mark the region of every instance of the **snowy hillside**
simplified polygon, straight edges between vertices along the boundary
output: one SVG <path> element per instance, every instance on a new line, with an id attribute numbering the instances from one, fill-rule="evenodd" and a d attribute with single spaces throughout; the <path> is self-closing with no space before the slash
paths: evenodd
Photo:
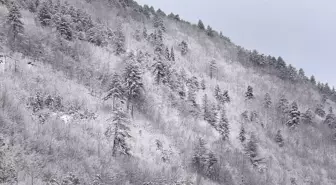
<path id="1" fill-rule="evenodd" d="M 131 0 L 15 0 L 0 0 L 0 46 L 1 52 L 0 61 L 0 184 L 45 185 L 79 185 L 187 185 L 191 184 L 214 185 L 274 185 L 336 185 L 336 118 L 333 112 L 336 98 L 336 91 L 327 84 L 316 82 L 314 76 L 307 78 L 302 69 L 297 70 L 279 57 L 266 56 L 255 51 L 249 51 L 231 42 L 229 38 L 203 25 L 201 21 L 196 25 L 183 20 L 177 15 L 165 13 L 152 7 L 142 6 Z"/>

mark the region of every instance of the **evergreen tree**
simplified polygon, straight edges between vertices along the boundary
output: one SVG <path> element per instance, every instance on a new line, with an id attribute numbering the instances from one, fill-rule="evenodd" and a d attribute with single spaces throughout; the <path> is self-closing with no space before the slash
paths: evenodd
<path id="1" fill-rule="evenodd" d="M 264 97 L 264 106 L 265 108 L 269 108 L 273 105 L 272 104 L 271 98 L 269 93 L 266 93 Z"/>
<path id="2" fill-rule="evenodd" d="M 171 51 L 170 55 L 171 61 L 175 61 L 175 58 L 174 51 L 173 47 L 171 47 Z"/>
<path id="3" fill-rule="evenodd" d="M 208 97 L 206 93 L 203 97 L 202 102 L 203 103 L 202 106 L 204 118 L 204 120 L 208 120 L 210 116 L 210 110 L 209 106 Z"/>
<path id="4" fill-rule="evenodd" d="M 148 36 L 148 35 L 146 27 L 144 27 L 143 30 L 143 36 L 146 40 Z"/>
<path id="5" fill-rule="evenodd" d="M 290 128 L 294 128 L 299 124 L 300 120 L 300 111 L 298 110 L 298 106 L 296 102 L 293 102 L 291 106 L 291 110 L 290 110 L 289 115 L 290 119 L 287 122 L 287 126 L 292 127 Z"/>
<path id="6" fill-rule="evenodd" d="M 163 82 L 167 81 L 165 79 L 167 76 L 168 71 L 167 73 L 168 68 L 167 70 L 167 65 L 162 61 L 161 56 L 157 56 L 155 59 L 155 62 L 153 66 L 154 69 L 153 72 L 155 74 L 155 78 L 158 85 L 159 84 L 163 81 Z"/>
<path id="7" fill-rule="evenodd" d="M 198 22 L 198 28 L 201 30 L 205 30 L 205 27 L 202 21 L 200 19 Z"/>
<path id="8" fill-rule="evenodd" d="M 217 100 L 220 99 L 221 91 L 221 90 L 218 84 L 217 84 L 215 88 L 214 95 L 214 96 Z"/>
<path id="9" fill-rule="evenodd" d="M 250 158 L 254 158 L 257 157 L 258 153 L 257 141 L 256 136 L 252 133 L 248 143 L 247 144 L 245 149 L 247 154 Z"/>
<path id="10" fill-rule="evenodd" d="M 279 147 L 283 147 L 284 146 L 284 142 L 281 132 L 281 130 L 278 130 L 276 135 L 275 138 L 275 142 L 278 143 Z"/>
<path id="11" fill-rule="evenodd" d="M 60 20 L 56 27 L 56 28 L 60 35 L 64 37 L 67 40 L 71 41 L 73 38 L 73 32 L 71 26 L 71 24 L 68 18 L 69 17 L 63 16 L 61 16 Z"/>
<path id="12" fill-rule="evenodd" d="M 206 80 L 202 79 L 201 84 L 201 89 L 204 91 L 206 88 L 205 81 Z"/>
<path id="13" fill-rule="evenodd" d="M 221 116 L 219 123 L 216 129 L 217 129 L 217 130 L 221 135 L 223 140 L 228 140 L 229 138 L 229 127 L 228 118 L 227 120 L 225 109 L 222 109 L 221 113 L 220 117 Z"/>
<path id="14" fill-rule="evenodd" d="M 140 42 L 141 40 L 141 33 L 139 29 L 136 29 L 134 36 L 137 41 Z"/>
<path id="15" fill-rule="evenodd" d="M 244 143 L 246 139 L 246 134 L 245 129 L 243 125 L 241 125 L 239 136 L 240 137 L 238 137 L 242 144 L 243 143 Z"/>
<path id="16" fill-rule="evenodd" d="M 153 19 L 153 24 L 154 28 L 161 30 L 161 31 L 165 31 L 165 27 L 163 21 L 163 20 L 160 16 L 156 15 L 155 15 Z"/>
<path id="17" fill-rule="evenodd" d="M 192 105 L 196 106 L 197 105 L 196 100 L 196 93 L 194 88 L 189 87 L 188 90 L 188 98 L 187 96 L 188 102 L 189 100 L 192 104 Z"/>
<path id="18" fill-rule="evenodd" d="M 71 173 L 69 173 L 63 180 L 61 184 L 62 185 L 79 185 L 80 183 L 79 178 L 77 177 Z"/>
<path id="19" fill-rule="evenodd" d="M 313 123 L 314 115 L 313 111 L 309 108 L 310 109 L 306 109 L 308 110 L 302 115 L 302 119 L 303 123 L 307 124 L 311 124 Z"/>
<path id="20" fill-rule="evenodd" d="M 229 103 L 231 100 L 227 90 L 224 90 L 222 94 L 221 95 L 220 102 L 224 104 L 225 103 Z"/>
<path id="21" fill-rule="evenodd" d="M 135 63 L 128 63 L 126 67 L 123 74 L 125 91 L 127 102 L 127 108 L 129 108 L 130 103 L 134 104 L 140 101 L 141 95 L 142 95 L 143 85 L 141 73 L 139 66 Z M 133 104 L 132 106 L 132 118 L 133 116 Z"/>
<path id="22" fill-rule="evenodd" d="M 207 28 L 206 32 L 208 36 L 213 37 L 214 36 L 214 32 L 212 28 L 208 25 Z"/>
<path id="23" fill-rule="evenodd" d="M 115 106 L 115 100 L 118 99 L 122 100 L 123 98 L 124 93 L 124 89 L 122 85 L 122 80 L 119 74 L 115 72 L 112 78 L 111 85 L 110 84 L 109 90 L 107 94 L 104 98 L 105 101 L 111 98 L 113 99 L 113 109 Z"/>
<path id="24" fill-rule="evenodd" d="M 305 73 L 303 69 L 301 67 L 299 70 L 299 74 L 298 75 L 300 80 L 306 80 L 307 78 L 305 75 Z"/>
<path id="25" fill-rule="evenodd" d="M 156 14 L 162 17 L 165 17 L 167 15 L 160 9 L 159 8 L 156 12 Z"/>
<path id="26" fill-rule="evenodd" d="M 176 21 L 180 21 L 180 17 L 177 13 L 174 17 L 175 22 Z"/>
<path id="27" fill-rule="evenodd" d="M 209 70 L 210 74 L 210 78 L 213 79 L 214 78 L 217 71 L 217 65 L 215 60 L 212 60 L 210 63 L 210 72 Z"/>
<path id="28" fill-rule="evenodd" d="M 179 45 L 179 46 L 181 49 L 181 55 L 186 55 L 187 54 L 189 49 L 188 48 L 188 44 L 184 41 L 182 41 Z"/>
<path id="29" fill-rule="evenodd" d="M 248 86 L 247 91 L 245 94 L 245 97 L 247 100 L 254 99 L 253 90 L 254 89 L 250 86 Z"/>
<path id="30" fill-rule="evenodd" d="M 331 106 L 329 109 L 329 114 L 327 115 L 325 121 L 324 119 L 324 124 L 328 125 L 331 129 L 335 129 L 336 127 L 336 117 L 334 113 L 333 114 L 333 110 Z"/>
<path id="31" fill-rule="evenodd" d="M 24 34 L 24 25 L 22 21 L 21 20 L 22 16 L 18 7 L 16 4 L 17 3 L 12 2 L 9 6 L 9 12 L 7 17 L 6 18 L 6 24 L 7 24 L 9 28 L 8 32 L 9 34 L 9 38 L 14 48 L 12 49 L 17 50 L 16 45 L 19 41 L 20 37 Z"/>
<path id="32" fill-rule="evenodd" d="M 279 100 L 277 107 L 277 108 L 279 112 L 279 113 L 283 114 L 288 112 L 289 110 L 289 103 L 285 96 L 282 95 Z"/>
<path id="33" fill-rule="evenodd" d="M 206 167 L 207 163 L 207 155 L 206 142 L 201 138 L 199 138 L 198 142 L 194 148 L 191 163 L 192 169 L 196 172 L 197 176 L 197 184 L 199 184 L 200 178 L 200 176 L 204 174 L 204 171 Z"/>
<path id="34" fill-rule="evenodd" d="M 168 47 L 166 47 L 165 52 L 165 58 L 167 61 L 171 61 L 170 55 Z"/>
<path id="35" fill-rule="evenodd" d="M 130 124 L 130 119 L 129 121 L 128 115 L 119 108 L 114 111 L 111 124 L 109 124 L 107 129 L 105 132 L 105 136 L 108 138 L 112 138 L 112 136 L 114 136 L 113 141 L 112 155 L 116 157 L 117 152 L 122 154 L 125 155 L 130 155 L 130 148 L 127 143 L 126 139 L 131 137 L 129 133 L 128 133 L 130 129 L 129 129 L 128 125 Z"/>
<path id="36" fill-rule="evenodd" d="M 288 66 L 288 76 L 289 80 L 294 81 L 298 80 L 297 79 L 297 75 L 298 77 L 297 72 L 297 71 L 295 67 L 290 64 Z"/>
<path id="37" fill-rule="evenodd" d="M 126 42 L 125 36 L 122 30 L 121 26 L 120 24 L 117 28 L 117 29 L 114 34 L 115 35 L 114 42 L 114 47 L 116 55 L 120 55 L 126 52 L 125 45 L 125 40 Z"/>
<path id="38" fill-rule="evenodd" d="M 50 5 L 47 4 L 47 1 L 43 2 L 38 14 L 38 18 L 42 26 L 50 26 L 51 24 L 52 15 L 49 9 Z"/>
<path id="39" fill-rule="evenodd" d="M 310 79 L 310 82 L 314 85 L 316 85 L 316 81 L 314 75 L 312 75 Z"/>
<path id="40" fill-rule="evenodd" d="M 325 114 L 324 108 L 322 104 L 319 104 L 316 106 L 315 113 L 316 114 L 321 117 L 323 117 L 321 118 L 325 117 L 326 113 Z"/>

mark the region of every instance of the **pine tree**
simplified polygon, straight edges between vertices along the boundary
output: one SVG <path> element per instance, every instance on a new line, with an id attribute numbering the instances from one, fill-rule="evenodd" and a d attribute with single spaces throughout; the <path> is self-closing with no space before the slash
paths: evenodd
<path id="1" fill-rule="evenodd" d="M 61 185 L 79 185 L 80 183 L 79 178 L 74 175 L 71 173 L 69 173 L 68 176 L 65 177 L 62 182 Z"/>
<path id="2" fill-rule="evenodd" d="M 210 78 L 213 79 L 214 78 L 217 71 L 217 65 L 215 60 L 212 60 L 210 63 L 210 67 L 209 65 L 210 69 L 209 73 L 210 71 Z"/>
<path id="3" fill-rule="evenodd" d="M 254 89 L 250 86 L 248 86 L 247 91 L 245 94 L 245 97 L 247 100 L 254 99 L 253 90 Z"/>
<path id="4" fill-rule="evenodd" d="M 57 25 L 56 28 L 60 35 L 64 37 L 66 39 L 70 41 L 73 39 L 73 33 L 70 22 L 69 23 L 68 17 L 64 16 L 61 16 L 60 21 Z"/>
<path id="5" fill-rule="evenodd" d="M 202 79 L 201 84 L 201 89 L 204 91 L 206 88 L 205 81 L 206 80 Z"/>
<path id="6" fill-rule="evenodd" d="M 122 80 L 119 74 L 115 72 L 112 78 L 111 84 L 109 88 L 109 90 L 107 94 L 104 98 L 105 101 L 111 98 L 113 99 L 113 108 L 115 108 L 115 103 L 116 99 L 122 100 L 124 95 L 124 89 L 122 85 Z"/>
<path id="7" fill-rule="evenodd" d="M 272 104 L 271 98 L 269 93 L 266 93 L 264 99 L 264 106 L 265 108 L 269 108 L 273 105 Z"/>
<path id="8" fill-rule="evenodd" d="M 301 68 L 299 70 L 299 74 L 298 75 L 300 80 L 305 80 L 308 78 L 306 78 L 304 70 Z"/>
<path id="9" fill-rule="evenodd" d="M 197 105 L 196 100 L 196 94 L 195 89 L 194 89 L 190 87 L 188 89 L 188 98 L 187 96 L 188 102 L 189 100 L 192 104 L 192 105 L 196 106 Z"/>
<path id="10" fill-rule="evenodd" d="M 316 114 L 321 117 L 324 118 L 326 114 L 324 110 L 324 106 L 321 104 L 319 104 L 316 106 L 315 113 Z"/>
<path id="11" fill-rule="evenodd" d="M 245 148 L 247 154 L 250 158 L 254 158 L 257 157 L 258 153 L 257 140 L 255 135 L 253 134 L 255 133 L 252 133 L 249 141 L 246 146 L 246 150 Z"/>
<path id="12" fill-rule="evenodd" d="M 116 55 L 120 55 L 126 52 L 125 45 L 125 40 L 126 42 L 125 36 L 122 30 L 121 26 L 120 24 L 117 28 L 117 29 L 114 34 L 115 35 L 114 42 L 114 47 Z"/>
<path id="13" fill-rule="evenodd" d="M 24 34 L 24 25 L 22 21 L 21 20 L 22 16 L 18 7 L 16 4 L 17 3 L 12 2 L 9 6 L 9 12 L 7 17 L 6 18 L 6 24 L 8 25 L 9 29 L 8 31 L 10 40 L 13 45 L 14 48 L 12 49 L 17 50 L 16 45 L 19 41 L 20 37 Z"/>
<path id="14" fill-rule="evenodd" d="M 188 48 L 188 44 L 184 41 L 182 41 L 179 45 L 179 46 L 181 49 L 181 55 L 186 55 L 187 54 L 189 49 Z"/>
<path id="15" fill-rule="evenodd" d="M 230 131 L 229 130 L 229 126 L 228 119 L 227 119 L 225 110 L 224 108 L 221 112 L 221 117 L 218 125 L 216 129 L 217 129 L 217 130 L 221 135 L 223 140 L 227 140 L 229 139 L 229 135 Z"/>
<path id="16" fill-rule="evenodd" d="M 154 69 L 153 72 L 155 75 L 155 79 L 157 83 L 158 84 L 160 84 L 163 80 L 163 82 L 167 81 L 165 79 L 167 76 L 167 72 L 168 74 L 167 69 L 168 71 L 166 64 L 162 61 L 161 56 L 157 56 L 155 59 L 155 62 L 153 66 Z"/>
<path id="17" fill-rule="evenodd" d="M 193 154 L 191 162 L 192 169 L 196 172 L 197 176 L 197 184 L 199 184 L 200 178 L 200 176 L 204 174 L 206 166 L 207 166 L 207 160 L 208 156 L 207 155 L 206 142 L 201 138 L 199 138 L 198 142 L 196 145 L 193 150 Z"/>
<path id="18" fill-rule="evenodd" d="M 300 111 L 298 110 L 298 106 L 296 102 L 293 102 L 291 106 L 291 110 L 289 111 L 289 115 L 290 119 L 289 119 L 286 124 L 288 125 L 286 126 L 290 126 L 288 127 L 294 128 L 299 124 L 300 120 Z"/>
<path id="19" fill-rule="evenodd" d="M 130 148 L 127 143 L 126 139 L 131 137 L 129 133 L 128 133 L 130 130 L 128 126 L 130 122 L 128 115 L 119 108 L 115 110 L 113 114 L 112 121 L 108 126 L 108 127 L 105 132 L 105 136 L 108 138 L 112 138 L 112 136 L 114 136 L 113 141 L 112 155 L 116 157 L 117 152 L 122 154 L 125 155 L 130 155 Z"/>
<path id="20" fill-rule="evenodd" d="M 311 124 L 313 123 L 314 115 L 313 111 L 309 108 L 302 116 L 302 122 L 306 124 Z"/>
<path id="21" fill-rule="evenodd" d="M 207 120 L 209 116 L 209 110 L 208 97 L 206 93 L 203 97 L 202 102 L 202 106 L 204 118 L 204 120 Z"/>
<path id="22" fill-rule="evenodd" d="M 284 142 L 281 132 L 281 130 L 278 130 L 276 135 L 275 138 L 275 142 L 280 146 L 278 147 L 283 147 L 284 146 Z"/>
<path id="23" fill-rule="evenodd" d="M 214 32 L 212 28 L 208 25 L 206 32 L 208 36 L 213 37 L 214 36 Z"/>
<path id="24" fill-rule="evenodd" d="M 42 26 L 50 26 L 51 24 L 52 15 L 49 9 L 50 7 L 51 6 L 47 4 L 47 1 L 43 2 L 41 7 L 38 13 L 38 18 Z"/>
<path id="25" fill-rule="evenodd" d="M 336 117 L 334 113 L 333 114 L 333 110 L 331 106 L 329 109 L 329 114 L 327 115 L 325 121 L 324 119 L 324 124 L 328 125 L 331 129 L 335 129 L 336 127 Z"/>
<path id="26" fill-rule="evenodd" d="M 123 74 L 125 91 L 127 102 L 127 108 L 129 108 L 130 103 L 134 104 L 140 101 L 140 100 L 142 93 L 143 88 L 142 75 L 141 77 L 142 74 L 139 67 L 136 63 L 129 63 L 131 64 L 127 64 Z M 133 104 L 132 106 L 132 118 L 133 116 Z"/>
<path id="27" fill-rule="evenodd" d="M 284 114 L 288 112 L 289 110 L 289 103 L 285 96 L 282 95 L 279 100 L 277 107 L 277 108 L 279 112 L 279 113 Z"/>
<path id="28" fill-rule="evenodd" d="M 171 61 L 175 61 L 175 59 L 174 50 L 172 46 L 171 49 L 170 55 Z"/>
<path id="29" fill-rule="evenodd" d="M 205 30 L 205 27 L 202 21 L 200 19 L 198 22 L 198 28 L 201 30 Z"/>
<path id="30" fill-rule="evenodd" d="M 314 75 L 312 75 L 310 79 L 310 82 L 314 85 L 316 85 L 316 81 Z"/>
<path id="31" fill-rule="evenodd" d="M 221 91 L 221 90 L 218 84 L 217 84 L 215 88 L 214 95 L 214 96 L 218 101 L 220 99 Z"/>
<path id="32" fill-rule="evenodd" d="M 143 30 L 143 36 L 146 40 L 148 36 L 146 27 L 144 27 Z"/>
<path id="33" fill-rule="evenodd" d="M 168 47 L 166 47 L 165 52 L 165 58 L 167 61 L 171 61 L 170 55 Z"/>
<path id="34" fill-rule="evenodd" d="M 245 129 L 243 125 L 241 125 L 239 136 L 240 137 L 238 137 L 242 144 L 243 143 L 244 143 L 246 139 L 246 135 L 245 137 L 246 134 Z"/>

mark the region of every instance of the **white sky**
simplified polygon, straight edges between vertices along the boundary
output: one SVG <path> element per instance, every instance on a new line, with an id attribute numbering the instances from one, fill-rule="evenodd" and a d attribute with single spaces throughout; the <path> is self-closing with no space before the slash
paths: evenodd
<path id="1" fill-rule="evenodd" d="M 209 25 L 218 31 L 222 31 L 224 35 L 230 37 L 233 42 L 248 49 L 256 49 L 261 53 L 269 54 L 273 56 L 282 56 L 287 63 L 291 63 L 298 68 L 303 68 L 307 75 L 314 74 L 318 80 L 331 84 L 336 86 L 336 59 L 334 55 L 336 52 L 336 0 L 135 0 L 140 4 L 148 4 L 156 9 L 160 8 L 167 14 L 171 12 L 179 14 L 182 19 L 194 23 L 201 19 L 205 25 Z"/>

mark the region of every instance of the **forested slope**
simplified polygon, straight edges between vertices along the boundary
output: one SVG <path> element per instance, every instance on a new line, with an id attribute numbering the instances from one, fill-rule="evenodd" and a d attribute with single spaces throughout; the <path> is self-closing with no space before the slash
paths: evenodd
<path id="1" fill-rule="evenodd" d="M 20 0 L 14 1 L 2 0 L 0 6 L 1 40 L 0 103 L 0 184 L 59 184 L 64 185 L 87 184 L 91 185 L 124 184 L 144 185 L 155 184 L 193 184 L 258 185 L 283 184 L 336 185 L 336 157 L 334 101 L 336 96 L 335 89 L 316 81 L 314 76 L 307 78 L 302 69 L 297 70 L 291 65 L 287 65 L 281 57 L 266 56 L 255 51 L 250 51 L 234 44 L 229 38 L 207 27 L 200 21 L 195 25 L 183 20 L 179 16 L 172 13 L 168 15 L 147 5 L 141 6 L 131 0 L 78 0 L 60 1 Z"/>

